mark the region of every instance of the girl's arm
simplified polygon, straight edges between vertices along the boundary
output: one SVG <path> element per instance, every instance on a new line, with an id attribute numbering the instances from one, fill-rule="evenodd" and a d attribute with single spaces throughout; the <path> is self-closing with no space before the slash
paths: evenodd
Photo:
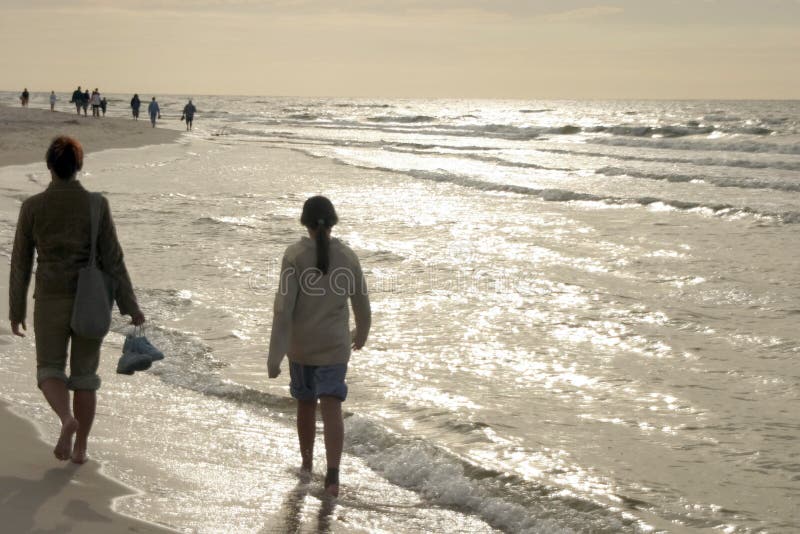
<path id="1" fill-rule="evenodd" d="M 360 264 L 356 258 L 353 269 L 354 279 L 354 290 L 350 297 L 355 319 L 356 329 L 353 341 L 353 349 L 360 350 L 366 343 L 371 325 L 371 307 L 369 299 L 367 285 Z"/>
<path id="2" fill-rule="evenodd" d="M 291 264 L 285 254 L 282 261 L 279 285 L 275 298 L 273 320 L 267 364 L 269 378 L 276 378 L 280 373 L 280 365 L 288 350 L 291 331 L 291 321 L 299 290 L 298 278 L 295 266 Z"/>

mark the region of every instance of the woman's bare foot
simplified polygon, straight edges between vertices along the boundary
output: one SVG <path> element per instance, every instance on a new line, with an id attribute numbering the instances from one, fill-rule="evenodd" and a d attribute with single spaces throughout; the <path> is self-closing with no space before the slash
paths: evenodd
<path id="1" fill-rule="evenodd" d="M 74 435 L 77 431 L 79 425 L 77 420 L 72 417 L 62 424 L 60 435 L 57 443 L 53 451 L 56 458 L 62 461 L 70 460 L 70 454 L 72 450 L 72 440 Z"/>
<path id="2" fill-rule="evenodd" d="M 77 439 L 72 450 L 71 461 L 76 464 L 84 464 L 88 460 L 87 451 L 87 446 L 86 442 L 79 439 Z"/>

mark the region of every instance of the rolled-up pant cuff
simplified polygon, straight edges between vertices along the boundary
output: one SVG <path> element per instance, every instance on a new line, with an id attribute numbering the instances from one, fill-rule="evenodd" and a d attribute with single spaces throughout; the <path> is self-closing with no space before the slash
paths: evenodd
<path id="1" fill-rule="evenodd" d="M 72 391 L 81 390 L 94 391 L 99 389 L 102 381 L 98 375 L 87 375 L 85 376 L 71 376 L 67 382 L 67 387 Z"/>
<path id="2" fill-rule="evenodd" d="M 41 389 L 41 385 L 45 380 L 52 379 L 57 379 L 65 383 L 68 383 L 68 378 L 63 369 L 47 367 L 38 367 L 37 370 L 37 384 Z"/>

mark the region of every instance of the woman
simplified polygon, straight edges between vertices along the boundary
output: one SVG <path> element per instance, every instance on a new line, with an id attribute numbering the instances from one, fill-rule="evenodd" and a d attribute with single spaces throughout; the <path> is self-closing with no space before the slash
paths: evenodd
<path id="1" fill-rule="evenodd" d="M 323 421 L 327 466 L 324 488 L 328 494 L 335 497 L 339 492 L 339 469 L 344 433 L 341 406 L 347 395 L 345 379 L 351 349 L 360 350 L 366 342 L 370 327 L 371 317 L 369 298 L 358 258 L 347 245 L 329 236 L 338 219 L 332 203 L 323 196 L 308 198 L 303 207 L 301 221 L 309 234 L 287 248 L 283 258 L 279 290 L 276 295 L 268 361 L 269 378 L 278 377 L 284 354 L 290 360 L 290 393 L 297 401 L 297 429 L 302 462 L 301 473 L 311 474 L 316 426 L 316 407 L 319 400 Z M 352 339 L 349 328 L 348 298 L 353 306 L 356 328 Z"/>
<path id="2" fill-rule="evenodd" d="M 96 391 L 101 384 L 97 373 L 102 339 L 82 338 L 71 331 L 70 323 L 79 270 L 88 263 L 91 243 L 90 194 L 75 177 L 82 167 L 83 153 L 81 145 L 72 138 L 62 136 L 53 140 L 46 154 L 47 166 L 51 174 L 51 182 L 46 190 L 25 200 L 20 210 L 12 255 L 9 296 L 11 329 L 15 335 L 24 337 L 27 294 L 33 266 L 34 250 L 37 254 L 34 319 L 38 385 L 49 404 L 61 421 L 61 432 L 54 450 L 56 458 L 82 464 L 87 460 L 87 441 L 95 415 Z M 121 314 L 132 316 L 131 324 L 140 325 L 146 320 L 138 305 L 125 265 L 107 200 L 103 197 L 97 243 L 97 251 L 102 270 L 113 278 L 116 288 L 115 298 Z M 68 345 L 70 350 L 70 375 L 65 374 Z M 74 391 L 74 416 L 70 406 L 70 390 Z"/>

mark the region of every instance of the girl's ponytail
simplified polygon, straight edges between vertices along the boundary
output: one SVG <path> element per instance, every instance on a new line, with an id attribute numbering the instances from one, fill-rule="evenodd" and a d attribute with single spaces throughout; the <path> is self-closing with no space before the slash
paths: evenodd
<path id="1" fill-rule="evenodd" d="M 316 253 L 317 257 L 316 266 L 323 274 L 327 274 L 330 266 L 330 240 L 328 234 L 329 230 L 339 221 L 333 205 L 330 200 L 323 196 L 310 197 L 304 204 L 301 219 L 301 224 L 311 230 L 316 231 Z"/>
<path id="2" fill-rule="evenodd" d="M 329 249 L 330 241 L 328 235 L 328 228 L 323 219 L 319 219 L 317 226 L 316 246 L 317 260 L 316 267 L 324 274 L 328 274 L 329 265 L 330 261 L 329 256 Z"/>

